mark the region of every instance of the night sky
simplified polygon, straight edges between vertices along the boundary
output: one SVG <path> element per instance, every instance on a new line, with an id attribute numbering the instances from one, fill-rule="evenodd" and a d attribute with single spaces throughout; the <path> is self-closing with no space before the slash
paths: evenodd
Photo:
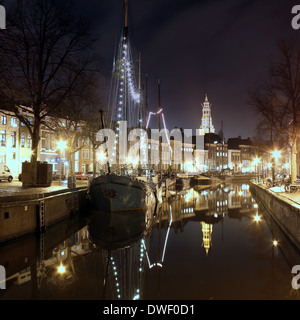
<path id="1" fill-rule="evenodd" d="M 172 130 L 175 126 L 190 129 L 200 128 L 202 104 L 207 93 L 212 106 L 213 122 L 217 132 L 220 128 L 223 119 L 224 136 L 228 138 L 240 135 L 245 138 L 254 136 L 257 119 L 247 103 L 249 87 L 264 82 L 267 75 L 270 56 L 277 53 L 278 40 L 300 35 L 300 31 L 293 30 L 291 26 L 293 1 L 280 0 L 164 0 L 130 0 L 134 46 L 141 51 L 143 60 L 142 71 L 148 74 L 149 92 L 149 110 L 157 111 L 157 79 L 161 78 L 161 101 L 165 114 L 168 128 Z M 98 15 L 98 25 L 101 42 L 99 53 L 103 58 L 105 70 L 110 74 L 115 39 L 120 26 L 122 0 L 98 1 L 85 1 L 86 6 Z"/>
<path id="2" fill-rule="evenodd" d="M 278 52 L 277 45 L 279 40 L 300 36 L 300 28 L 297 32 L 291 27 L 292 7 L 298 2 L 287 0 L 129 0 L 131 11 L 131 30 L 133 34 L 133 44 L 142 54 L 142 72 L 148 74 L 149 106 L 150 111 L 157 111 L 157 78 L 161 79 L 161 102 L 164 109 L 168 129 L 172 130 L 175 126 L 190 129 L 196 129 L 200 126 L 202 106 L 206 93 L 212 105 L 213 123 L 218 133 L 222 119 L 225 138 L 240 136 L 244 138 L 251 137 L 255 134 L 256 119 L 253 112 L 247 104 L 249 88 L 264 81 L 267 75 L 270 56 Z M 103 72 L 108 78 L 111 74 L 115 41 L 120 28 L 123 0 L 88 0 L 84 1 L 75 1 L 81 8 L 81 12 L 96 16 L 96 22 L 94 31 L 100 36 L 99 55 L 103 60 Z"/>

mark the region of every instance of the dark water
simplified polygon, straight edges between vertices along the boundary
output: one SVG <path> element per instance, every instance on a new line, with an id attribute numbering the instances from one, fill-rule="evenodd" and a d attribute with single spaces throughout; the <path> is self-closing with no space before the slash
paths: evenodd
<path id="1" fill-rule="evenodd" d="M 0 290 L 0 298 L 4 300 L 36 299 L 125 300 L 154 300 L 261 299 L 299 299 L 300 295 L 291 285 L 292 277 L 291 268 L 300 263 L 299 253 L 280 230 L 267 211 L 252 198 L 248 184 L 225 185 L 211 190 L 190 190 L 173 192 L 168 198 L 163 200 L 154 217 L 151 210 L 141 216 L 114 217 L 111 221 L 109 216 L 103 216 L 98 212 L 90 212 L 64 222 L 46 231 L 45 235 L 38 239 L 34 236 L 4 245 L 0 247 L 0 264 L 6 267 L 6 290 Z M 134 218 L 130 228 L 125 224 Z M 146 220 L 147 225 L 142 231 L 141 227 Z M 272 244 L 275 239 L 279 245 Z"/>

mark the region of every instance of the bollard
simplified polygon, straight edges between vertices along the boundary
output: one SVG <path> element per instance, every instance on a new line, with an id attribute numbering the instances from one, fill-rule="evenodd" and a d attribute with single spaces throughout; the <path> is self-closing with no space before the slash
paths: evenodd
<path id="1" fill-rule="evenodd" d="M 68 177 L 68 188 L 71 189 L 75 189 L 76 187 L 76 177 L 74 176 L 70 176 L 72 177 Z"/>
<path id="2" fill-rule="evenodd" d="M 6 272 L 5 268 L 1 265 L 0 266 L 0 289 L 6 289 Z"/>

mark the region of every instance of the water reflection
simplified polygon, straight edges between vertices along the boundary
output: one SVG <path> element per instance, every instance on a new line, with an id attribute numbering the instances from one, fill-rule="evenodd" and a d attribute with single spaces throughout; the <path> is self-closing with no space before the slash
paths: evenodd
<path id="1" fill-rule="evenodd" d="M 0 264 L 6 266 L 7 276 L 7 290 L 0 290 L 1 299 L 96 299 L 107 300 L 164 299 L 249 299 L 299 298 L 294 289 L 291 293 L 291 267 L 299 262 L 299 253 L 283 235 L 280 229 L 261 205 L 256 203 L 249 190 L 249 184 L 223 185 L 208 189 L 173 190 L 155 207 L 146 212 L 119 214 L 114 215 L 96 211 L 88 212 L 84 217 L 65 222 L 50 229 L 40 238 L 31 237 L 0 247 Z"/>

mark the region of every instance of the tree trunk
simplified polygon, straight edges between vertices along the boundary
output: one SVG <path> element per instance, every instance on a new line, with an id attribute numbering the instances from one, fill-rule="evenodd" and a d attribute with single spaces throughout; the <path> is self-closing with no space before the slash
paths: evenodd
<path id="1" fill-rule="evenodd" d="M 96 164 L 97 166 L 96 157 L 96 146 L 93 142 L 92 146 L 93 150 L 93 177 L 96 177 Z"/>
<path id="2" fill-rule="evenodd" d="M 30 180 L 28 181 L 23 182 L 24 187 L 35 187 L 37 184 L 37 167 L 38 153 L 38 149 L 40 138 L 40 122 L 36 119 L 34 123 L 34 127 L 33 128 L 31 137 L 32 139 L 32 146 L 31 150 L 32 152 L 31 156 L 30 169 Z"/>
<path id="3" fill-rule="evenodd" d="M 294 139 L 292 142 L 291 159 L 291 182 L 293 185 L 296 181 L 297 177 L 297 143 L 296 145 L 297 139 Z"/>

